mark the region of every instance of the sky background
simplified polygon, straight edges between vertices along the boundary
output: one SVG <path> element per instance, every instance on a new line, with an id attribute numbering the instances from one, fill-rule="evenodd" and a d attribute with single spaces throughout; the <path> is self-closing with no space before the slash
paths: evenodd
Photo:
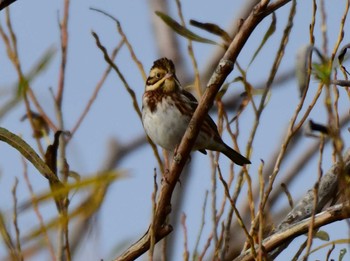
<path id="1" fill-rule="evenodd" d="M 93 7 L 106 11 L 119 20 L 138 58 L 148 72 L 154 61 L 159 58 L 151 24 L 152 15 L 147 1 L 109 1 L 71 0 L 69 23 L 69 44 L 67 69 L 63 107 L 65 125 L 68 130 L 72 128 L 84 109 L 107 65 L 91 34 L 94 30 L 110 52 L 120 40 L 114 21 L 88 8 Z M 157 165 L 150 147 L 146 145 L 123 160 L 118 168 L 126 171 L 129 176 L 114 182 L 108 193 L 93 229 L 77 253 L 76 260 L 89 260 L 110 259 L 145 233 L 151 218 L 151 196 L 153 189 L 153 170 Z M 85 178 L 102 169 L 108 153 L 108 145 L 114 138 L 123 145 L 145 134 L 142 125 L 133 109 L 131 100 L 117 76 L 112 72 L 105 83 L 85 120 L 69 145 L 67 157 L 71 168 Z M 57 89 L 60 57 L 58 18 L 62 16 L 63 1 L 51 0 L 23 1 L 19 0 L 10 7 L 14 30 L 17 36 L 19 53 L 24 72 L 28 72 L 48 48 L 56 48 L 56 53 L 48 68 L 32 83 L 32 87 L 47 114 L 55 119 L 55 113 L 49 88 Z M 260 159 L 267 161 L 284 136 L 285 127 L 292 115 L 299 100 L 297 81 L 293 79 L 278 86 L 272 93 L 255 140 L 251 161 L 250 173 L 256 185 Z M 211 189 L 210 162 L 207 157 L 198 153 L 192 153 L 193 164 L 191 173 L 183 190 L 186 194 L 182 212 L 186 213 L 189 238 L 189 250 L 193 249 L 200 224 L 204 194 Z M 19 177 L 18 195 L 19 203 L 29 197 L 28 189 L 23 180 L 23 167 L 18 153 L 6 144 L 0 142 L 0 209 L 10 217 L 12 204 L 11 191 L 15 177 Z M 243 1 L 220 0 L 216 1 L 190 0 L 182 3 L 185 20 L 193 19 L 204 22 L 213 22 L 226 29 L 232 24 Z M 311 1 L 298 1 L 295 23 L 279 72 L 288 71 L 294 68 L 298 49 L 309 42 L 308 30 L 312 13 Z M 247 77 L 253 85 L 263 82 L 269 73 L 289 12 L 290 4 L 277 12 L 277 31 L 266 44 L 248 71 Z M 0 106 L 11 96 L 16 85 L 16 72 L 7 57 L 4 45 L 0 40 Z M 137 95 L 140 105 L 144 86 L 142 77 L 124 45 L 115 61 Z M 21 104 L 0 120 L 0 126 L 21 135 L 30 144 L 36 148 L 28 122 L 19 121 L 25 113 L 25 106 Z M 344 12 L 345 0 L 326 1 L 329 50 L 332 50 L 338 35 L 340 19 Z M 317 156 L 289 188 L 295 201 L 311 187 L 317 178 Z M 238 58 L 241 67 L 246 68 L 271 21 L 270 17 L 263 21 L 252 35 Z M 249 105 L 240 118 L 239 146 L 244 150 L 254 119 L 252 109 Z M 194 42 L 194 51 L 200 70 L 205 68 L 208 60 L 217 47 Z M 33 168 L 29 168 L 29 176 L 35 191 L 40 192 L 47 190 L 47 183 Z M 326 231 L 331 233 L 331 239 L 348 237 L 349 230 L 346 222 L 339 222 Z M 318 122 L 327 123 L 322 97 L 309 117 Z M 19 220 L 21 231 L 28 232 L 36 218 L 32 213 L 25 213 Z M 180 260 L 183 250 L 182 243 L 183 235 L 181 231 L 176 237 L 177 241 L 172 260 Z M 291 245 L 292 251 L 286 251 L 276 260 L 287 260 L 306 238 L 302 236 Z M 323 166 L 324 172 L 331 167 L 331 148 L 328 144 L 325 151 Z M 340 109 L 343 114 L 349 110 L 347 94 L 341 89 Z M 55 207 L 46 205 L 41 208 L 44 216 L 48 219 L 56 214 Z M 316 46 L 322 47 L 319 14 L 316 26 Z M 240 93 L 245 90 L 240 83 L 230 86 L 229 94 Z M 304 138 L 298 152 L 303 150 L 315 142 L 312 138 Z M 306 104 L 310 101 L 317 86 L 317 81 L 313 79 Z M 175 2 L 170 1 L 170 15 L 178 20 Z M 211 228 L 209 224 L 204 231 L 204 237 L 200 244 L 201 251 Z M 229 162 L 225 157 L 221 157 L 220 164 L 224 174 Z M 328 248 L 314 254 L 311 259 L 324 258 Z M 344 44 L 349 42 L 349 21 L 346 21 Z M 186 54 L 185 67 L 193 74 L 190 58 Z M 216 37 L 194 28 L 198 34 L 219 41 Z M 179 37 L 182 51 L 186 53 L 187 40 Z M 281 166 L 280 177 L 288 170 L 290 162 Z M 342 132 L 346 149 L 349 144 L 347 137 L 348 132 Z M 288 203 L 285 197 L 276 207 L 284 207 Z M 233 80 L 238 74 L 235 69 L 228 79 Z M 172 226 L 180 232 L 181 226 L 175 222 Z M 0 258 L 5 256 L 4 248 L 0 246 Z M 0 22 L 4 26 L 4 11 L 0 15 Z M 222 184 L 218 183 L 218 192 L 222 197 Z M 231 145 L 228 135 L 224 133 L 224 140 Z M 209 208 L 206 220 L 210 225 Z M 314 246 L 323 243 L 316 239 Z M 337 246 L 335 253 L 345 246 Z M 40 255 L 44 261 L 47 256 Z M 243 200 L 246 192 L 242 192 Z"/>

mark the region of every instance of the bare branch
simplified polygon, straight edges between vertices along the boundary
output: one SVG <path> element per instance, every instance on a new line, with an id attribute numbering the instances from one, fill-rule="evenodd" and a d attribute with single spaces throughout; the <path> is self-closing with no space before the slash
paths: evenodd
<path id="1" fill-rule="evenodd" d="M 217 66 L 207 86 L 207 88 L 191 120 L 188 127 L 175 155 L 171 166 L 169 175 L 165 176 L 166 182 L 163 182 L 157 203 L 157 207 L 152 224 L 156 231 L 156 239 L 160 240 L 158 231 L 167 233 L 171 231 L 166 223 L 166 218 L 171 210 L 171 200 L 172 194 L 179 178 L 182 170 L 187 160 L 192 147 L 198 134 L 200 126 L 205 116 L 208 112 L 218 91 L 228 75 L 233 70 L 233 66 L 243 46 L 257 25 L 268 15 L 276 9 L 268 7 L 264 8 L 258 5 L 251 10 L 251 14 L 242 25 L 240 30 L 231 43 L 223 58 Z M 150 236 L 148 231 L 138 242 L 129 248 L 126 252 L 115 260 L 133 260 L 149 248 L 150 242 Z M 290 0 L 286 0 L 282 2 L 285 4 Z"/>
<path id="2" fill-rule="evenodd" d="M 274 249 L 285 242 L 288 242 L 296 237 L 306 233 L 308 231 L 311 218 L 307 218 L 280 231 L 276 233 L 264 240 L 263 245 L 266 251 L 270 251 Z M 343 203 L 345 204 L 340 204 L 330 207 L 323 212 L 315 216 L 314 228 L 319 228 L 325 225 L 338 221 L 346 219 L 350 217 L 350 205 Z M 233 260 L 235 261 L 253 261 L 254 258 L 250 251 L 247 251 L 240 256 Z"/>
<path id="3" fill-rule="evenodd" d="M 343 161 L 345 165 L 343 167 L 341 162 L 337 163 L 333 165 L 331 169 L 321 178 L 319 187 L 318 200 L 316 208 L 316 213 L 320 212 L 325 205 L 331 200 L 336 197 L 338 188 L 339 181 L 345 174 L 350 172 L 350 148 L 345 155 Z M 276 228 L 277 231 L 283 230 L 292 224 L 309 217 L 314 209 L 314 203 L 315 195 L 313 190 L 309 190 L 306 194 L 296 205 L 293 209 L 280 224 Z M 275 249 L 271 255 L 273 257 L 275 257 L 289 245 L 290 240 L 280 247 Z"/>

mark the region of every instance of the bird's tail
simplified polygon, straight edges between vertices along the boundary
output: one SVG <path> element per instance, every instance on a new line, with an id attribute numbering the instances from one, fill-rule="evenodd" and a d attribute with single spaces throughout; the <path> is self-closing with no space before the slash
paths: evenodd
<path id="1" fill-rule="evenodd" d="M 231 161 L 238 165 L 242 166 L 246 164 L 251 164 L 251 162 L 245 157 L 231 148 L 225 144 L 225 150 L 222 151 L 227 157 L 231 159 Z"/>

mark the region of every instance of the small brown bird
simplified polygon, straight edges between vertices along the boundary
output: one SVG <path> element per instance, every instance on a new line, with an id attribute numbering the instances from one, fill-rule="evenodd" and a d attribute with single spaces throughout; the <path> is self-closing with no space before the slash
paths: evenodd
<path id="1" fill-rule="evenodd" d="M 172 61 L 166 58 L 162 58 L 155 61 L 150 71 L 142 101 L 142 120 L 145 131 L 152 141 L 168 151 L 174 151 L 179 144 L 187 128 L 191 118 L 198 104 L 194 96 L 182 88 L 175 74 L 175 67 Z M 206 149 L 221 152 L 229 158 L 235 163 L 239 165 L 250 164 L 249 160 L 234 150 L 224 143 L 219 134 L 216 125 L 210 116 L 206 115 L 193 148 L 193 150 L 198 150 L 206 155 Z"/>

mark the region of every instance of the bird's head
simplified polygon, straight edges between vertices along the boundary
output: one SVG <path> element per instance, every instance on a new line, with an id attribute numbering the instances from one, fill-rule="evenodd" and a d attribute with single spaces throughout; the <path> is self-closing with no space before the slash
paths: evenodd
<path id="1" fill-rule="evenodd" d="M 177 90 L 177 88 L 180 88 L 180 84 L 176 76 L 175 71 L 175 67 L 172 61 L 166 58 L 162 58 L 155 61 L 151 69 L 148 77 L 146 83 L 146 91 L 152 91 L 161 89 L 165 92 L 171 92 Z"/>

